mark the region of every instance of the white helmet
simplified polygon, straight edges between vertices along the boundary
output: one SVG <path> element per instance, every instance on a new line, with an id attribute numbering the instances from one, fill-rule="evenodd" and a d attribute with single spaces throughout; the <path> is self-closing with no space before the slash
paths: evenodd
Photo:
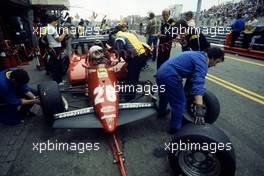
<path id="1" fill-rule="evenodd" d="M 97 45 L 93 46 L 89 49 L 89 51 L 90 57 L 93 62 L 97 64 L 99 64 L 103 63 L 103 62 L 105 58 L 106 57 L 102 47 L 101 47 Z"/>
<path id="2" fill-rule="evenodd" d="M 91 56 L 94 52 L 99 51 L 97 52 L 102 52 L 103 50 L 103 48 L 97 45 L 93 46 L 89 49 L 89 53 Z"/>

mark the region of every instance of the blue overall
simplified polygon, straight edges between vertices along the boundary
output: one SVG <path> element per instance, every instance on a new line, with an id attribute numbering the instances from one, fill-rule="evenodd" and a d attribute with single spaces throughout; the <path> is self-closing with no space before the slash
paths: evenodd
<path id="1" fill-rule="evenodd" d="M 171 122 L 170 127 L 173 129 L 181 129 L 182 125 L 183 114 L 185 109 L 185 94 L 183 86 L 183 78 L 191 79 L 192 85 L 192 95 L 194 96 L 199 95 L 203 96 L 205 91 L 204 87 L 205 81 L 205 77 L 207 73 L 208 67 L 207 59 L 207 55 L 205 52 L 197 51 L 188 51 L 172 57 L 162 65 L 159 69 L 157 73 L 157 83 L 159 86 L 164 85 L 165 87 L 165 92 L 159 92 L 159 113 L 165 112 L 167 108 L 167 104 L 169 103 L 171 107 Z"/>
<path id="2" fill-rule="evenodd" d="M 36 91 L 27 85 L 26 84 L 19 87 L 15 87 L 12 82 L 8 78 L 6 74 L 6 72 L 15 70 L 17 68 L 10 68 L 10 69 L 2 71 L 0 71 L 0 123 L 3 123 L 9 125 L 14 125 L 19 124 L 21 119 L 19 113 L 17 109 L 21 104 L 21 98 L 26 98 L 24 94 L 30 91 L 34 94 L 36 94 Z M 27 106 L 22 108 L 21 107 L 20 111 L 27 111 L 32 106 Z"/>

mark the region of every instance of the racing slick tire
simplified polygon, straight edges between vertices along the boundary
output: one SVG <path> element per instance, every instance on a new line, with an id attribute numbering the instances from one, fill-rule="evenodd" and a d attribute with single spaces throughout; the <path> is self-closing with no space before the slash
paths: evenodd
<path id="1" fill-rule="evenodd" d="M 60 91 L 59 90 L 58 84 L 54 81 L 46 81 L 48 82 L 44 82 L 38 85 L 38 89 L 43 113 L 48 124 L 52 124 L 54 120 L 54 114 L 60 113 L 65 111 L 65 108 L 63 98 Z"/>
<path id="2" fill-rule="evenodd" d="M 210 124 L 214 123 L 217 119 L 220 113 L 220 104 L 216 96 L 211 92 L 207 90 L 206 91 L 204 94 L 203 99 L 206 111 L 205 120 L 205 122 Z M 194 97 L 192 96 L 186 96 L 186 111 L 184 115 L 185 119 L 185 123 L 188 122 L 194 122 L 193 110 L 194 104 Z"/>
<path id="3" fill-rule="evenodd" d="M 234 176 L 236 169 L 236 164 L 235 153 L 232 145 L 229 139 L 223 131 L 216 127 L 210 124 L 202 125 L 196 125 L 191 123 L 186 125 L 180 130 L 176 134 L 170 143 L 170 147 L 168 157 L 170 165 L 174 172 L 176 176 L 180 175 L 185 176 Z M 182 148 L 179 147 L 182 145 Z"/>

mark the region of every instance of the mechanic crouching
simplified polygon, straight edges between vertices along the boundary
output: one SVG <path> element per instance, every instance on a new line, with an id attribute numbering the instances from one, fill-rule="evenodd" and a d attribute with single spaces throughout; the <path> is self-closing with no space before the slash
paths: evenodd
<path id="1" fill-rule="evenodd" d="M 20 123 L 23 117 L 27 117 L 35 115 L 29 111 L 34 104 L 40 104 L 40 100 L 39 99 L 36 95 L 37 95 L 37 91 L 28 86 L 27 84 L 30 80 L 27 72 L 21 69 L 13 68 L 11 68 L 0 72 L 0 123 L 3 123 L 9 125 L 16 125 Z"/>
<path id="2" fill-rule="evenodd" d="M 194 115 L 196 124 L 205 124 L 204 116 L 205 118 L 205 112 L 203 102 L 203 97 L 205 90 L 204 86 L 205 84 L 205 77 L 207 73 L 208 68 L 216 65 L 216 64 L 224 61 L 224 53 L 220 48 L 211 47 L 206 52 L 200 51 L 187 51 L 175 56 L 171 58 L 163 64 L 160 68 L 157 73 L 157 83 L 159 86 L 164 85 L 166 90 L 163 92 L 159 92 L 159 105 L 158 112 L 159 118 L 166 115 L 170 112 L 167 108 L 167 104 L 169 103 L 171 108 L 171 118 L 169 134 L 175 134 L 182 126 L 182 121 L 185 108 L 185 92 L 183 86 L 183 78 L 191 79 L 192 88 L 191 93 L 195 100 Z"/>
<path id="3" fill-rule="evenodd" d="M 127 81 L 130 83 L 135 85 L 139 80 L 141 70 L 146 64 L 148 54 L 150 50 L 150 48 L 147 44 L 143 44 L 137 37 L 137 36 L 127 31 L 127 26 L 124 24 L 116 27 L 116 31 L 118 31 L 115 36 L 116 37 L 115 42 L 115 47 L 114 47 L 120 54 L 128 64 L 127 73 Z M 135 92 L 133 93 L 128 93 L 131 94 L 125 97 L 126 101 L 129 101 L 135 98 Z"/>

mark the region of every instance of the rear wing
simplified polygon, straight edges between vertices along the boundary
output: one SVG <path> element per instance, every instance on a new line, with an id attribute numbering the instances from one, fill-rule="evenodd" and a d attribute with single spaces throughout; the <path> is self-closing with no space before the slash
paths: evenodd
<path id="1" fill-rule="evenodd" d="M 100 41 L 99 40 L 103 42 L 107 42 L 109 39 L 109 35 L 91 35 L 89 36 L 83 36 L 78 38 L 74 38 L 72 39 L 71 44 L 87 43 L 91 43 L 92 44 L 96 43 L 96 41 Z"/>

